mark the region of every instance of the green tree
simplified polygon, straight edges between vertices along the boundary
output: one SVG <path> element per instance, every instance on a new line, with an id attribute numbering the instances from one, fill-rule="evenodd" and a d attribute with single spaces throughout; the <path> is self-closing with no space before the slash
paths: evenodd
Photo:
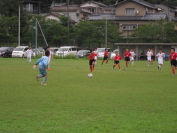
<path id="1" fill-rule="evenodd" d="M 175 26 L 173 22 L 168 22 L 165 20 L 158 20 L 160 21 L 156 21 L 156 23 L 150 23 L 143 26 L 138 27 L 135 32 L 130 36 L 135 37 L 134 41 L 136 42 L 153 43 L 168 42 L 168 43 L 177 41 L 176 40 L 175 32 L 174 28 Z"/>
<path id="2" fill-rule="evenodd" d="M 88 47 L 100 47 L 105 44 L 105 20 L 101 21 L 83 21 L 79 23 L 79 24 L 75 26 L 74 30 L 76 42 L 81 46 Z M 118 30 L 118 27 L 114 25 L 110 22 L 108 22 L 107 27 L 107 40 L 108 44 L 110 44 L 116 42 L 120 39 L 121 39 L 121 34 Z"/>

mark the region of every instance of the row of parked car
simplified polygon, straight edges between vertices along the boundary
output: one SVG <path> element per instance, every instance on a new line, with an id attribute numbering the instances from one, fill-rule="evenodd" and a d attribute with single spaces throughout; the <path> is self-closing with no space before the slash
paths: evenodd
<path id="1" fill-rule="evenodd" d="M 91 51 L 91 49 L 87 49 L 83 50 L 83 49 L 76 46 L 64 46 L 60 47 L 52 47 L 50 48 L 54 55 L 58 56 L 62 56 L 63 57 L 69 55 L 74 55 L 79 58 L 82 58 L 89 55 Z M 28 46 L 19 46 L 15 48 L 13 47 L 0 47 L 0 55 L 5 58 L 8 57 L 18 57 L 25 58 L 26 56 L 26 51 L 28 48 Z M 32 56 L 36 57 L 34 56 L 38 55 L 42 55 L 43 48 L 42 47 L 40 48 L 34 48 L 32 49 L 33 53 Z M 98 57 L 104 57 L 105 48 L 97 48 L 98 52 Z M 110 57 L 111 59 L 114 58 L 116 50 L 117 51 L 119 50 L 117 49 L 112 52 L 111 51 L 109 47 L 108 50 L 110 53 Z"/>

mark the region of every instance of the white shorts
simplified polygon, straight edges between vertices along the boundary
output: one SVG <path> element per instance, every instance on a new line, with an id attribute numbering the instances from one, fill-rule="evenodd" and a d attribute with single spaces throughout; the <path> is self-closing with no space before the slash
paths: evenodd
<path id="1" fill-rule="evenodd" d="M 158 59 L 158 64 L 163 64 L 163 59 Z"/>
<path id="2" fill-rule="evenodd" d="M 95 56 L 94 59 L 97 60 L 97 56 Z"/>
<path id="3" fill-rule="evenodd" d="M 147 60 L 150 61 L 151 61 L 151 57 L 147 57 Z"/>
<path id="4" fill-rule="evenodd" d="M 134 61 L 134 57 L 130 57 L 130 61 Z"/>

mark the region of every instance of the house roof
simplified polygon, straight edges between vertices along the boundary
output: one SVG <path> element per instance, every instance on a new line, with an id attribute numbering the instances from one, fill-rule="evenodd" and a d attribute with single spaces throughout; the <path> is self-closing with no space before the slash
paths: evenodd
<path id="1" fill-rule="evenodd" d="M 105 7 L 108 6 L 104 4 L 99 2 L 93 1 L 89 1 L 92 2 L 96 4 L 101 6 Z"/>
<path id="2" fill-rule="evenodd" d="M 93 13 L 89 11 L 81 8 L 80 9 L 79 11 L 82 12 L 91 14 Z"/>
<path id="3" fill-rule="evenodd" d="M 148 13 L 144 16 L 115 16 L 115 14 L 113 13 L 109 13 L 109 14 L 93 15 L 88 19 L 91 20 L 101 20 L 105 19 L 110 20 L 125 21 L 136 21 L 134 20 L 141 21 L 153 21 L 162 19 L 166 19 L 166 14 L 164 13 Z"/>
<path id="4" fill-rule="evenodd" d="M 131 1 L 142 5 L 150 8 L 157 8 L 152 4 L 151 4 L 143 0 L 124 0 L 124 1 L 117 3 L 113 6 L 116 6 L 122 4 L 124 4 L 126 2 L 130 2 Z"/>

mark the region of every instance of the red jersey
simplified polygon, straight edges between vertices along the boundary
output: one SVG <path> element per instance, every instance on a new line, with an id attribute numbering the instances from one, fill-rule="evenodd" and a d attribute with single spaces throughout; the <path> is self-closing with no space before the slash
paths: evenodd
<path id="1" fill-rule="evenodd" d="M 129 52 L 125 52 L 124 55 L 126 57 L 130 57 L 131 55 L 131 53 Z"/>
<path id="2" fill-rule="evenodd" d="M 95 55 L 93 54 L 91 54 L 87 57 L 91 60 L 94 60 Z"/>
<path id="3" fill-rule="evenodd" d="M 122 59 L 122 57 L 118 55 L 114 57 L 114 61 L 118 61 Z"/>
<path id="4" fill-rule="evenodd" d="M 110 52 L 104 52 L 104 56 L 107 57 L 108 57 L 109 53 Z"/>
<path id="5" fill-rule="evenodd" d="M 177 56 L 177 53 L 173 52 L 175 53 L 170 53 L 170 60 L 176 60 Z"/>
<path id="6" fill-rule="evenodd" d="M 94 53 L 94 56 L 98 56 L 98 54 L 96 53 Z"/>

